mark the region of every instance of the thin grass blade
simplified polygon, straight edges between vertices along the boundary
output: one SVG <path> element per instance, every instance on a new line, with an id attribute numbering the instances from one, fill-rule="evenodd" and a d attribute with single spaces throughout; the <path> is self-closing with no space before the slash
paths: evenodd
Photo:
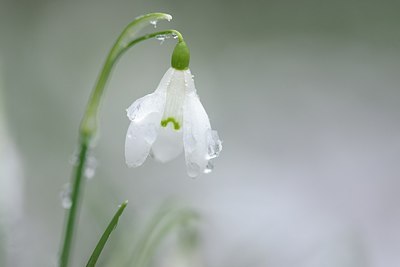
<path id="1" fill-rule="evenodd" d="M 122 214 L 124 210 L 127 205 L 128 201 L 124 201 L 119 207 L 119 208 L 109 224 L 105 231 L 101 237 L 92 254 L 86 266 L 89 267 L 93 267 L 95 266 L 100 255 L 108 239 L 112 232 L 116 227 L 118 223 L 119 218 Z"/>

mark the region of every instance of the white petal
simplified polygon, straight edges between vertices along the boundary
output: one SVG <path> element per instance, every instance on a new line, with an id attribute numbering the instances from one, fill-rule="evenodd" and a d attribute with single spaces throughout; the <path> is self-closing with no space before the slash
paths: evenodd
<path id="1" fill-rule="evenodd" d="M 184 75 L 186 87 L 186 93 L 189 94 L 196 93 L 195 85 L 194 84 L 193 75 L 191 73 L 190 69 L 188 69 L 184 71 Z"/>
<path id="2" fill-rule="evenodd" d="M 136 167 L 142 165 L 146 159 L 154 142 L 155 142 L 164 110 L 166 98 L 166 91 L 174 71 L 171 67 L 163 77 L 158 87 L 154 93 L 145 96 L 135 101 L 127 110 L 127 115 L 131 122 L 126 136 L 125 149 L 125 156 L 126 162 L 129 167 Z"/>
<path id="3" fill-rule="evenodd" d="M 207 173 L 212 170 L 213 166 L 210 160 L 218 155 L 222 148 L 221 142 L 216 131 L 211 130 L 211 127 L 208 116 L 201 103 L 197 95 L 193 84 L 193 88 L 189 88 L 188 92 L 185 98 L 184 111 L 183 140 L 185 152 L 185 156 L 188 174 L 190 177 L 195 177 L 202 173 Z M 190 81 L 186 82 L 190 87 Z M 192 80 L 191 75 L 190 80 Z"/>
<path id="4" fill-rule="evenodd" d="M 165 127 L 161 127 L 159 130 L 157 139 L 152 147 L 152 155 L 154 158 L 156 160 L 164 163 L 173 159 L 180 155 L 183 150 L 183 135 L 182 130 L 177 131 L 173 128 L 173 124 L 171 123 Z"/>
<path id="5" fill-rule="evenodd" d="M 169 68 L 161 80 L 157 88 L 154 93 L 145 96 L 137 100 L 126 110 L 128 118 L 132 121 L 135 120 L 140 120 L 147 116 L 147 115 L 155 110 L 159 111 L 160 109 L 163 113 L 165 104 L 167 88 L 175 71 L 173 68 Z"/>
<path id="6" fill-rule="evenodd" d="M 155 113 L 151 113 L 144 119 L 138 122 L 132 121 L 127 132 L 125 144 L 125 156 L 126 164 L 130 167 L 136 167 L 142 165 L 146 159 L 150 151 L 150 149 L 157 137 L 157 132 L 159 128 L 160 120 L 162 114 Z"/>
<path id="7" fill-rule="evenodd" d="M 164 114 L 162 119 L 163 121 L 173 119 L 178 124 L 177 126 L 179 129 L 182 124 L 183 120 L 183 106 L 186 92 L 185 79 L 185 71 L 175 70 L 172 76 L 167 90 L 167 94 L 165 107 Z"/>

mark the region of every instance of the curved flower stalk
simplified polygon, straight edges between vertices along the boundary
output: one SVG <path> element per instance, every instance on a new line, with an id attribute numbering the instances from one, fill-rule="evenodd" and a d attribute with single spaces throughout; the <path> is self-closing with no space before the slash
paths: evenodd
<path id="1" fill-rule="evenodd" d="M 167 162 L 177 157 L 184 149 L 188 176 L 195 177 L 202 173 L 210 173 L 213 168 L 212 159 L 218 156 L 222 148 L 222 143 L 219 138 L 217 131 L 212 130 L 208 116 L 199 99 L 189 67 L 190 54 L 185 42 L 179 42 L 176 47 L 172 56 L 171 65 L 163 77 L 154 93 L 145 96 L 135 101 L 127 110 L 127 115 L 131 122 L 127 133 L 125 145 L 125 155 L 127 166 L 136 167 L 142 165 L 150 153 L 155 160 L 162 162 Z"/>
<path id="2" fill-rule="evenodd" d="M 93 146 L 93 141 L 96 135 L 98 127 L 98 111 L 105 87 L 114 65 L 121 56 L 127 49 L 140 42 L 149 39 L 162 35 L 177 35 L 179 44 L 183 42 L 183 37 L 177 30 L 166 30 L 137 37 L 138 32 L 147 25 L 155 24 L 159 20 L 169 20 L 173 19 L 170 15 L 162 13 L 152 13 L 137 18 L 125 28 L 110 51 L 107 57 L 95 86 L 89 99 L 85 113 L 80 126 L 79 137 L 79 154 L 77 158 L 77 163 L 74 169 L 72 177 L 71 205 L 67 212 L 65 225 L 61 247 L 59 262 L 59 267 L 65 267 L 69 266 L 69 262 L 77 218 L 79 211 L 79 205 L 85 181 L 83 174 L 87 163 L 88 153 L 91 146 Z"/>
<path id="3" fill-rule="evenodd" d="M 137 18 L 128 25 L 123 31 L 118 38 L 108 55 L 95 87 L 90 97 L 84 117 L 81 123 L 80 132 L 81 137 L 89 139 L 97 132 L 97 116 L 101 98 L 112 69 L 119 57 L 130 47 L 139 42 L 162 34 L 175 33 L 182 39 L 182 36 L 176 31 L 172 30 L 143 36 L 140 38 L 136 38 L 141 29 L 150 24 L 154 25 L 159 20 L 165 20 L 169 21 L 173 18 L 171 15 L 163 13 L 149 13 L 151 14 L 144 15 Z"/>

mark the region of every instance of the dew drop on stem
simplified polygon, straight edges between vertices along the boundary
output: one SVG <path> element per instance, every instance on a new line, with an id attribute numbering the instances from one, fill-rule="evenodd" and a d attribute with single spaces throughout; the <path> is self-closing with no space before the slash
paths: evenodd
<path id="1" fill-rule="evenodd" d="M 63 208 L 67 209 L 71 208 L 72 204 L 71 196 L 72 190 L 71 185 L 68 183 L 66 183 L 63 187 L 61 192 L 60 193 L 61 204 Z"/>
<path id="2" fill-rule="evenodd" d="M 84 176 L 89 179 L 93 178 L 95 174 L 97 165 L 98 165 L 96 158 L 93 156 L 89 156 L 87 159 L 85 166 L 84 172 Z"/>
<path id="3" fill-rule="evenodd" d="M 69 162 L 72 166 L 74 166 L 78 165 L 79 159 L 79 149 L 77 148 L 70 157 Z"/>
<path id="4" fill-rule="evenodd" d="M 157 20 L 152 20 L 151 19 L 150 24 L 154 26 L 155 29 L 157 26 Z"/>
<path id="5" fill-rule="evenodd" d="M 161 43 L 162 45 L 165 40 L 166 38 L 167 40 L 168 36 L 163 34 L 159 34 L 161 35 L 157 35 L 155 38 L 160 41 L 161 41 L 160 45 Z"/>

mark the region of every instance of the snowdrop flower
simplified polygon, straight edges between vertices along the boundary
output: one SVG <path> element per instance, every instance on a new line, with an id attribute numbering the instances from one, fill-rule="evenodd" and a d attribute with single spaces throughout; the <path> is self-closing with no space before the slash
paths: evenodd
<path id="1" fill-rule="evenodd" d="M 192 75 L 188 67 L 190 55 L 185 43 L 181 40 L 176 46 L 172 55 L 171 66 L 164 75 L 155 91 L 135 101 L 127 110 L 127 115 L 131 122 L 126 136 L 125 149 L 125 157 L 128 167 L 136 167 L 142 165 L 149 154 L 156 160 L 164 163 L 176 158 L 184 149 L 188 176 L 195 177 L 202 173 L 210 173 L 213 168 L 212 159 L 218 156 L 223 147 L 216 131 L 212 130 L 208 116 L 197 95 Z"/>

